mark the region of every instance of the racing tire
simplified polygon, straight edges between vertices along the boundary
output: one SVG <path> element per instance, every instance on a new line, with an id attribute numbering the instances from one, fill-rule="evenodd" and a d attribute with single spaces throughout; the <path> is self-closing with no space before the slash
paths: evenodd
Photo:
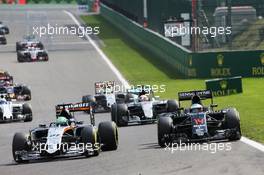
<path id="1" fill-rule="evenodd" d="M 84 143 L 85 147 L 88 144 L 92 144 L 91 147 L 92 145 L 93 152 L 93 156 L 98 156 L 100 153 L 100 143 L 99 145 L 100 141 L 97 139 L 99 139 L 98 134 L 96 130 L 93 126 L 87 126 L 83 128 L 81 132 L 81 142 Z M 84 154 L 87 157 L 91 157 L 91 155 L 90 155 L 88 150 L 86 150 L 85 149 Z"/>
<path id="2" fill-rule="evenodd" d="M 16 42 L 16 52 L 18 52 L 21 48 L 18 42 Z"/>
<path id="3" fill-rule="evenodd" d="M 31 91 L 28 87 L 24 86 L 23 85 L 23 89 L 21 93 L 23 95 L 27 95 L 28 97 L 24 99 L 27 101 L 31 100 Z"/>
<path id="4" fill-rule="evenodd" d="M 14 138 L 13 136 L 12 148 L 12 152 L 14 160 L 18 163 L 25 163 L 29 162 L 27 160 L 23 160 L 18 156 L 15 155 L 15 152 L 18 151 L 28 151 L 29 149 L 28 145 L 27 144 L 27 136 L 26 138 L 25 134 L 21 133 L 15 133 Z"/>
<path id="5" fill-rule="evenodd" d="M 231 129 L 235 131 L 236 132 L 232 132 L 228 138 L 231 142 L 232 141 L 240 140 L 242 133 L 241 135 L 240 121 L 240 117 L 238 111 L 234 108 L 229 108 L 227 111 L 225 118 L 225 129 Z"/>
<path id="6" fill-rule="evenodd" d="M 118 147 L 118 132 L 117 127 L 115 122 L 110 122 L 106 121 L 108 122 L 101 122 L 98 127 L 98 130 L 100 138 L 102 145 L 101 149 L 103 150 L 101 151 L 109 151 L 116 150 Z"/>
<path id="7" fill-rule="evenodd" d="M 17 61 L 20 63 L 25 62 L 24 58 L 19 54 L 17 54 Z"/>
<path id="8" fill-rule="evenodd" d="M 167 107 L 166 105 L 167 109 L 167 112 L 174 112 L 178 111 L 179 107 L 179 105 L 178 101 L 174 100 L 168 100 L 167 103 Z"/>
<path id="9" fill-rule="evenodd" d="M 117 123 L 116 116 L 117 104 L 112 104 L 111 107 L 111 120 L 116 123 Z"/>
<path id="10" fill-rule="evenodd" d="M 23 103 L 22 110 L 22 114 L 26 116 L 25 117 L 24 122 L 31 122 L 33 118 L 32 114 L 32 110 L 30 106 L 30 105 L 25 103 L 24 105 Z"/>
<path id="11" fill-rule="evenodd" d="M 0 122 L 4 121 L 3 120 L 3 112 L 1 108 L 0 109 Z"/>
<path id="12" fill-rule="evenodd" d="M 116 109 L 111 112 L 111 115 L 113 111 L 113 116 L 111 117 L 115 119 L 112 121 L 116 121 L 117 126 L 119 127 L 126 126 L 128 125 L 128 121 L 124 121 L 123 118 L 125 116 L 129 117 L 128 116 L 128 109 L 126 104 L 113 104 L 117 106 L 112 109 Z"/>
<path id="13" fill-rule="evenodd" d="M 158 121 L 157 128 L 158 126 L 158 142 L 159 146 L 164 147 L 169 144 L 170 144 L 171 140 L 170 142 L 170 135 L 172 131 L 173 122 L 171 118 L 172 117 L 160 117 Z M 167 138 L 165 137 L 166 135 L 167 137 Z"/>

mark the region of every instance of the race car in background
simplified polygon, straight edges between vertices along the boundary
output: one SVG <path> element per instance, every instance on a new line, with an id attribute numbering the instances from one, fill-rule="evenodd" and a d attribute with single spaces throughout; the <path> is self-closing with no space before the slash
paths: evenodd
<path id="1" fill-rule="evenodd" d="M 115 89 L 115 82 L 113 81 L 104 81 L 100 82 L 96 82 L 95 85 L 95 95 L 86 95 L 82 97 L 82 102 L 88 102 L 93 104 L 94 110 L 96 112 L 109 112 L 111 108 L 111 104 L 112 106 L 115 102 L 116 104 L 116 94 L 114 93 Z"/>
<path id="2" fill-rule="evenodd" d="M 215 140 L 228 140 L 233 141 L 241 139 L 240 120 L 238 111 L 234 108 L 228 108 L 220 110 L 214 110 L 217 105 L 213 103 L 213 98 L 211 90 L 202 90 L 200 91 L 182 92 L 178 93 L 179 101 L 191 100 L 191 108 L 181 108 L 176 112 L 165 113 L 160 115 L 158 122 L 158 142 L 161 147 L 164 147 L 172 143 L 195 142 Z M 206 99 L 211 99 L 211 105 L 207 107 L 202 104 L 202 100 Z"/>
<path id="3" fill-rule="evenodd" d="M 0 34 L 0 45 L 6 45 L 7 43 L 6 37 L 5 36 Z"/>
<path id="4" fill-rule="evenodd" d="M 8 99 L 15 100 L 31 100 L 31 91 L 29 87 L 25 85 L 21 84 L 14 84 L 13 80 L 13 76 L 12 76 L 6 71 L 0 70 L 0 94 L 5 95 Z"/>
<path id="5" fill-rule="evenodd" d="M 9 72 L 8 72 L 4 70 L 1 70 L 0 68 L 0 81 L 4 82 L 8 81 L 9 83 L 13 84 L 13 76 L 10 75 Z"/>
<path id="6" fill-rule="evenodd" d="M 26 50 L 31 47 L 40 49 L 40 50 L 44 50 L 44 46 L 42 42 L 36 39 L 37 38 L 33 35 L 28 35 L 24 36 L 22 41 L 20 41 L 16 42 L 16 50 L 17 52 L 20 51 Z"/>
<path id="7" fill-rule="evenodd" d="M 5 35 L 9 34 L 9 28 L 0 21 L 0 35 L 3 34 L 1 35 Z"/>
<path id="8" fill-rule="evenodd" d="M 52 158 L 76 156 L 83 156 L 87 157 L 100 155 L 100 151 L 105 151 L 116 150 L 118 147 L 118 133 L 117 128 L 114 122 L 100 122 L 98 128 L 95 125 L 94 115 L 92 112 L 92 107 L 90 103 L 77 103 L 73 104 L 62 104 L 56 106 L 56 122 L 51 122 L 48 126 L 44 125 L 40 125 L 36 128 L 29 131 L 29 134 L 17 133 L 13 136 L 12 151 L 14 160 L 18 163 L 24 163 L 33 160 L 43 159 L 47 158 L 51 159 Z M 84 124 L 83 122 L 75 120 L 74 113 L 79 111 L 87 111 L 90 116 L 91 124 Z"/>
<path id="9" fill-rule="evenodd" d="M 32 110 L 29 104 L 25 103 L 16 103 L 6 100 L 6 98 L 4 95 L 0 95 L 0 122 L 4 122 L 21 121 L 28 122 L 32 121 Z"/>
<path id="10" fill-rule="evenodd" d="M 46 50 L 42 50 L 38 48 L 34 47 L 30 47 L 25 50 L 17 51 L 17 61 L 20 62 L 26 62 L 43 61 L 48 61 L 49 57 L 48 58 L 48 54 Z"/>
<path id="11" fill-rule="evenodd" d="M 132 99 L 136 97 L 139 95 L 131 93 L 129 89 L 123 93 L 121 88 L 115 88 L 117 87 L 114 81 L 102 81 L 100 82 L 96 82 L 95 85 L 95 95 L 86 95 L 82 97 L 82 102 L 89 102 L 93 104 L 94 110 L 96 112 L 109 112 L 111 111 L 111 107 L 113 104 L 126 103 L 130 102 L 131 100 Z"/>
<path id="12" fill-rule="evenodd" d="M 118 126 L 126 126 L 130 123 L 143 124 L 152 123 L 156 122 L 158 118 L 157 118 L 159 114 L 169 112 L 175 112 L 178 110 L 179 106 L 177 101 L 175 100 L 160 100 L 159 97 L 155 97 L 153 92 L 151 88 L 133 88 L 135 89 L 128 90 L 128 92 L 127 96 L 131 98 L 128 99 L 126 103 L 116 103 L 111 106 L 111 119 L 116 122 Z"/>
<path id="13" fill-rule="evenodd" d="M 31 91 L 29 87 L 25 85 L 19 84 L 15 84 L 7 86 L 1 86 L 1 82 L 0 84 L 0 94 L 5 95 L 8 99 L 12 100 L 23 101 L 27 101 L 31 100 Z"/>

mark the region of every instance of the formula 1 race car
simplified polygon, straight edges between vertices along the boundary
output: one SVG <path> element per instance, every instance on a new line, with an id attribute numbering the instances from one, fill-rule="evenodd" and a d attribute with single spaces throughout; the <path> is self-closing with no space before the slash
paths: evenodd
<path id="1" fill-rule="evenodd" d="M 33 35 L 26 35 L 28 36 L 24 36 L 23 40 L 21 41 L 16 42 L 16 50 L 17 52 L 20 51 L 26 50 L 31 47 L 37 48 L 41 50 L 44 50 L 44 46 L 42 42 L 37 40 L 35 36 Z"/>
<path id="2" fill-rule="evenodd" d="M 86 95 L 82 97 L 82 102 L 86 102 L 93 103 L 94 111 L 97 112 L 109 112 L 111 108 L 111 104 L 112 106 L 115 102 L 116 104 L 116 94 L 114 93 L 115 83 L 114 81 L 105 81 L 103 82 L 96 82 L 95 85 L 95 95 Z"/>
<path id="3" fill-rule="evenodd" d="M 1 22 L 0 23 L 0 34 L 3 35 L 9 34 L 9 28 Z"/>
<path id="4" fill-rule="evenodd" d="M 238 111 L 234 108 L 228 108 L 217 111 L 212 110 L 218 106 L 213 103 L 213 98 L 212 93 L 209 89 L 200 91 L 182 92 L 178 93 L 179 101 L 191 100 L 191 107 L 185 109 L 181 108 L 176 112 L 160 114 L 158 122 L 158 142 L 161 147 L 163 147 L 172 143 L 189 142 L 195 142 L 215 140 L 228 140 L 233 141 L 241 139 L 240 120 Z M 201 101 L 206 99 L 211 99 L 211 104 L 209 107 L 203 106 Z"/>
<path id="5" fill-rule="evenodd" d="M 11 100 L 26 101 L 32 100 L 31 99 L 31 92 L 30 88 L 25 85 L 17 84 L 10 85 L 8 86 L 1 86 L 1 82 L 0 85 L 0 94 L 7 96 L 5 97 Z"/>
<path id="6" fill-rule="evenodd" d="M 175 100 L 159 100 L 159 97 L 155 97 L 153 91 L 149 88 L 144 88 L 142 91 L 142 88 L 138 88 L 140 89 L 136 89 L 128 90 L 127 96 L 131 97 L 127 103 L 116 103 L 111 106 L 111 115 L 112 121 L 116 122 L 118 126 L 125 126 L 129 124 L 130 123 L 141 123 L 139 124 L 153 123 L 157 121 L 157 116 L 162 113 L 169 112 L 173 112 L 177 111 L 179 106 L 177 101 Z M 139 98 L 135 98 L 135 95 L 139 96 L 137 97 Z"/>
<path id="7" fill-rule="evenodd" d="M 3 83 L 7 81 L 12 84 L 13 84 L 13 76 L 10 75 L 7 71 L 1 70 L 0 71 L 0 84 L 2 82 Z"/>
<path id="8" fill-rule="evenodd" d="M 1 95 L 0 100 L 0 122 L 4 122 L 19 121 L 29 122 L 32 121 L 32 110 L 30 106 L 26 103 L 23 104 L 19 103 L 14 103 L 10 101 L 7 101 L 3 95 Z"/>
<path id="9" fill-rule="evenodd" d="M 94 116 L 92 112 L 92 108 L 90 103 L 78 103 L 74 104 L 64 104 L 56 106 L 56 113 L 57 117 L 56 122 L 51 122 L 48 126 L 44 125 L 40 125 L 36 128 L 29 131 L 29 135 L 27 136 L 21 133 L 16 133 L 13 138 L 12 149 L 13 156 L 14 160 L 18 163 L 23 163 L 27 162 L 31 160 L 35 160 L 49 158 L 67 157 L 74 156 L 83 156 L 87 157 L 94 156 L 98 156 L 101 151 L 105 151 L 116 150 L 118 147 L 118 133 L 117 128 L 114 122 L 103 122 L 99 123 L 98 129 L 95 125 L 95 121 Z M 78 121 L 74 118 L 73 113 L 80 111 L 87 111 L 90 115 L 91 124 L 83 124 L 83 122 Z"/>
<path id="10" fill-rule="evenodd" d="M 15 100 L 31 100 L 31 91 L 29 87 L 25 85 L 21 84 L 14 84 L 13 79 L 13 77 L 6 71 L 0 70 L 0 94 L 6 95 L 8 99 Z"/>
<path id="11" fill-rule="evenodd" d="M 7 43 L 6 37 L 5 36 L 0 34 L 0 45 L 6 45 Z"/>
<path id="12" fill-rule="evenodd" d="M 49 60 L 48 54 L 46 50 L 41 50 L 38 48 L 32 47 L 27 48 L 26 50 L 20 51 L 17 52 L 17 58 L 18 62 L 26 62 L 43 61 L 48 61 L 48 58 Z"/>

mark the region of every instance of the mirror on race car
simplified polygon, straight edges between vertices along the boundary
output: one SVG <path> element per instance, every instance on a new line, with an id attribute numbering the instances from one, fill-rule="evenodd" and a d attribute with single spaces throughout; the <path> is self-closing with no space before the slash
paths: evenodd
<path id="1" fill-rule="evenodd" d="M 218 104 L 211 104 L 210 107 L 213 108 L 218 107 Z"/>

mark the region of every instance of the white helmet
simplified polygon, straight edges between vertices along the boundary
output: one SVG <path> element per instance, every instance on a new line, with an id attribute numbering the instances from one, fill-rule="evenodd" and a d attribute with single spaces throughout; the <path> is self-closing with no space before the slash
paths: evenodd
<path id="1" fill-rule="evenodd" d="M 203 106 L 199 104 L 195 103 L 197 104 L 193 104 L 191 107 L 191 112 L 194 113 L 202 112 L 203 110 Z"/>
<path id="2" fill-rule="evenodd" d="M 149 99 L 147 95 L 141 95 L 139 98 L 139 99 L 141 102 L 145 101 L 149 101 Z"/>

